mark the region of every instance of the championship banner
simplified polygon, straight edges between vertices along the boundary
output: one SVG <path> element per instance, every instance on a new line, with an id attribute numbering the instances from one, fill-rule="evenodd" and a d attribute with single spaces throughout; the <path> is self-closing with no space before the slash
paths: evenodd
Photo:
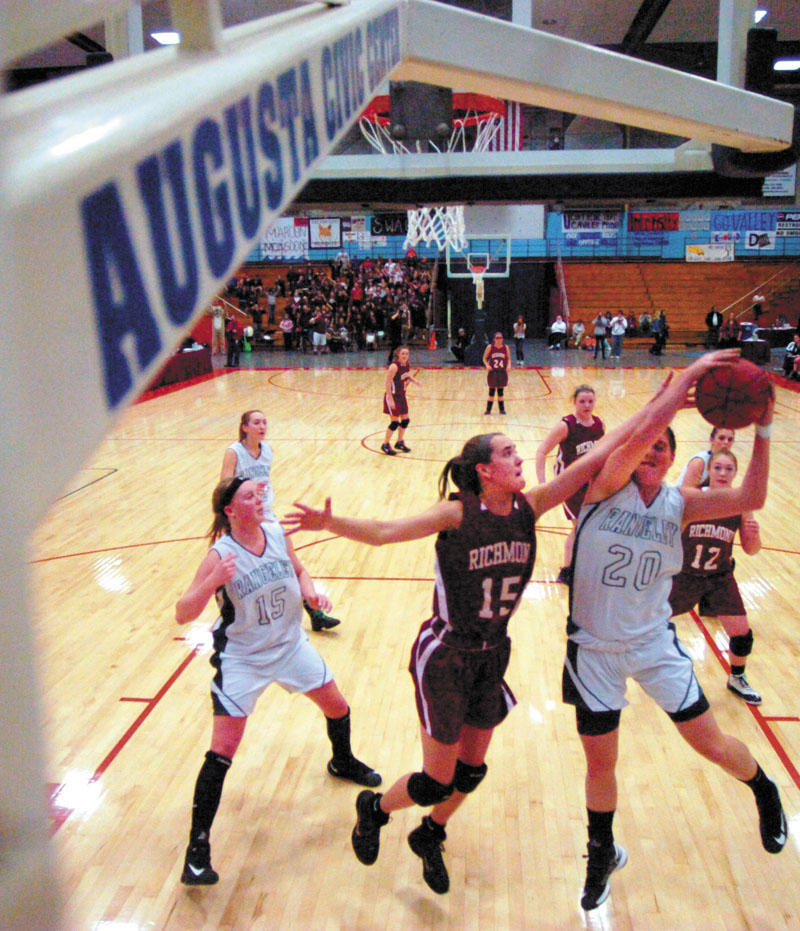
<path id="1" fill-rule="evenodd" d="M 341 236 L 341 218 L 308 218 L 309 248 L 340 248 L 342 243 Z"/>
<path id="2" fill-rule="evenodd" d="M 723 242 L 719 243 L 714 243 L 686 245 L 686 262 L 730 262 L 734 261 L 734 243 L 730 242 Z"/>
<path id="3" fill-rule="evenodd" d="M 308 258 L 308 219 L 302 218 L 281 217 L 274 224 L 265 234 L 261 244 L 261 253 L 265 259 L 279 261 L 294 261 Z"/>

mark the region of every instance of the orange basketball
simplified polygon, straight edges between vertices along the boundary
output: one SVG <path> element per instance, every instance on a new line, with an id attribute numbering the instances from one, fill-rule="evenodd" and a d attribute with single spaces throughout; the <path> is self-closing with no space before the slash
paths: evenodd
<path id="1" fill-rule="evenodd" d="M 714 426 L 738 429 L 758 421 L 765 411 L 773 391 L 770 377 L 754 363 L 740 358 L 729 366 L 718 366 L 707 371 L 698 381 L 696 387 L 696 407 L 703 417 Z"/>

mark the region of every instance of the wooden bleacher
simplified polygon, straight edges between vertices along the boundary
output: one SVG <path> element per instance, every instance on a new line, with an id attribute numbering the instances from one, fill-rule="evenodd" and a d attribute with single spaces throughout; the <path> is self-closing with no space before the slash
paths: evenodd
<path id="1" fill-rule="evenodd" d="M 654 317 L 657 310 L 665 311 L 670 329 L 670 342 L 686 345 L 702 345 L 706 333 L 705 316 L 713 305 L 722 311 L 784 268 L 788 272 L 777 277 L 774 287 L 791 287 L 792 271 L 788 263 L 687 263 L 683 262 L 615 263 L 565 263 L 563 267 L 571 320 L 581 319 L 588 326 L 598 312 L 622 310 L 626 314 L 633 313 L 637 319 L 646 309 Z M 777 304 L 778 294 L 772 299 L 773 284 L 769 284 L 763 289 L 767 298 L 762 325 L 769 325 L 777 312 L 771 304 Z M 749 300 L 735 304 L 734 311 L 738 314 L 749 306 Z M 643 343 L 653 339 L 638 338 Z M 634 339 L 625 342 L 635 346 Z"/>

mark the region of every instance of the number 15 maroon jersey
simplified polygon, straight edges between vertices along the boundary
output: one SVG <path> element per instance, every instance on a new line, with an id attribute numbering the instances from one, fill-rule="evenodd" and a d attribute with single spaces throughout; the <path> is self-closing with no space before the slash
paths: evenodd
<path id="1" fill-rule="evenodd" d="M 450 497 L 463 503 L 463 518 L 460 529 L 439 533 L 435 546 L 436 556 L 432 630 L 440 641 L 455 648 L 480 649 L 497 645 L 506 637 L 508 623 L 532 574 L 535 558 L 535 514 L 524 496 L 515 494 L 510 515 L 497 515 L 488 510 L 473 493 L 462 492 Z"/>

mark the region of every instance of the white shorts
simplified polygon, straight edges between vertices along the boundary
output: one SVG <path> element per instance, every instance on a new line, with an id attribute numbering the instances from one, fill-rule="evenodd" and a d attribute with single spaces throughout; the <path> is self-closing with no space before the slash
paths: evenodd
<path id="1" fill-rule="evenodd" d="M 321 656 L 308 641 L 307 634 L 302 630 L 296 641 L 285 650 L 245 658 L 220 655 L 214 658 L 218 667 L 210 688 L 215 715 L 245 717 L 251 714 L 260 696 L 271 683 L 280 684 L 286 691 L 305 693 L 321 687 L 333 680 L 333 674 Z"/>
<path id="2" fill-rule="evenodd" d="M 327 334 L 314 331 L 312 334 L 312 342 L 315 347 L 322 347 L 326 346 L 327 338 Z"/>
<path id="3" fill-rule="evenodd" d="M 675 714 L 691 707 L 704 696 L 694 672 L 692 662 L 677 637 L 674 625 L 669 623 L 662 632 L 642 646 L 628 652 L 605 652 L 569 640 L 564 669 L 563 700 L 595 712 L 620 710 L 629 704 L 625 696 L 628 678 L 632 678 L 669 714 Z"/>

